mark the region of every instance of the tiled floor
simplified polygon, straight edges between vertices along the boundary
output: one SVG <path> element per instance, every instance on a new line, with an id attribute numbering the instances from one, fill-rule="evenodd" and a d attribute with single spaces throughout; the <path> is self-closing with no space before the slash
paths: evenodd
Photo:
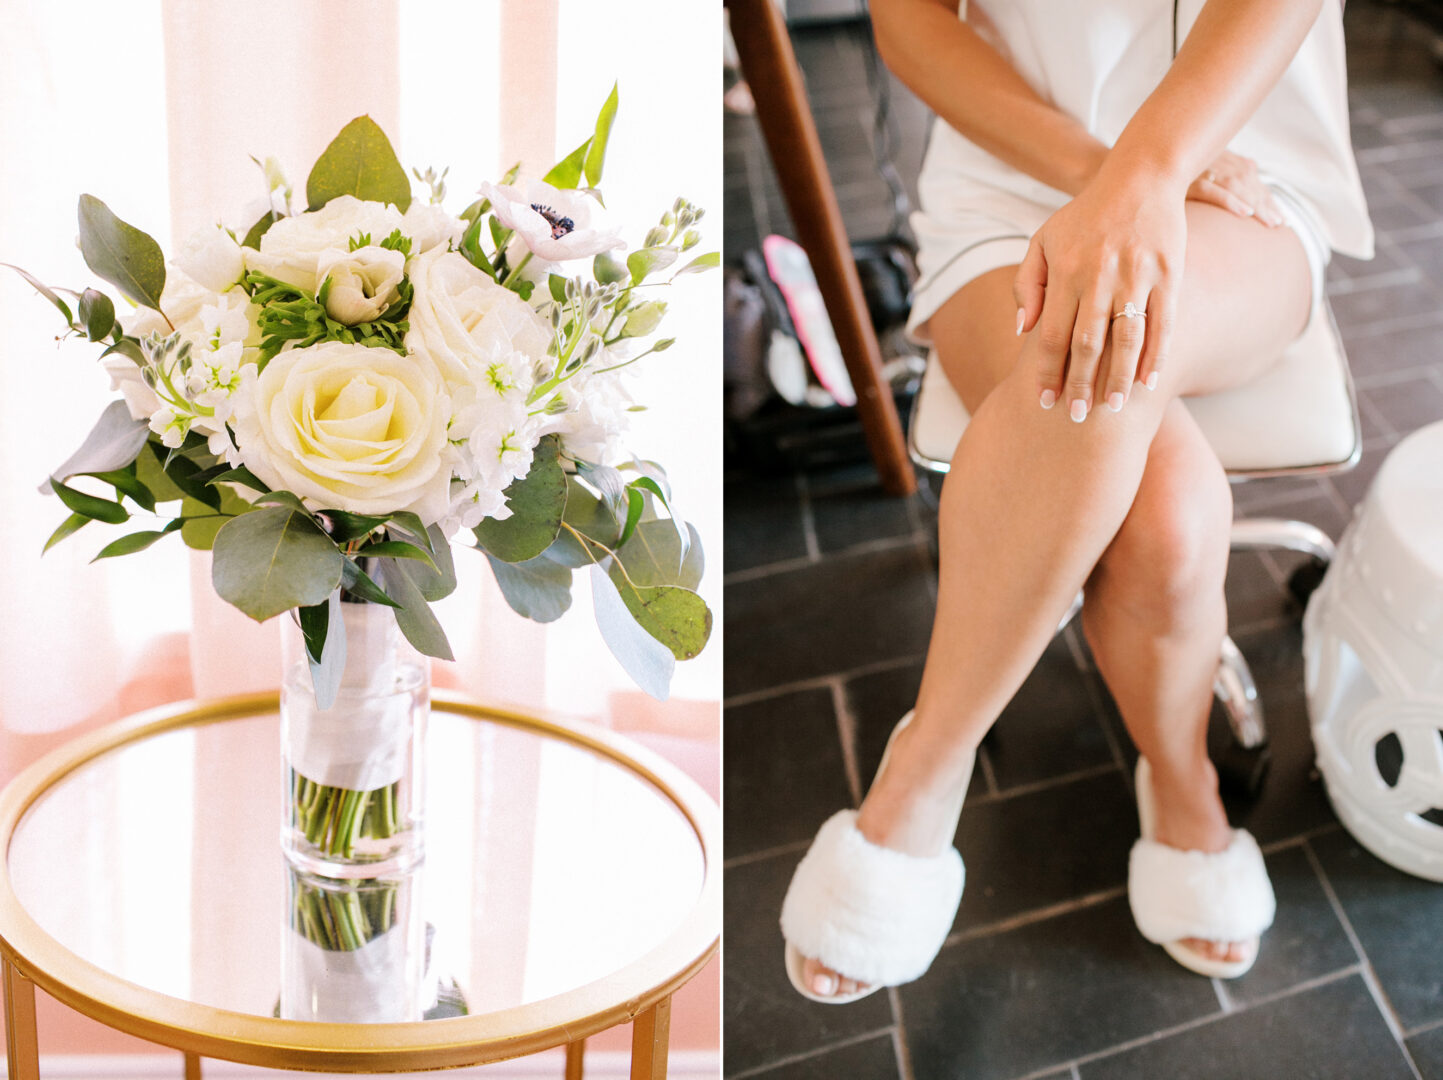
<path id="1" fill-rule="evenodd" d="M 1224 986 L 1184 972 L 1135 933 L 1125 899 L 1126 861 L 1137 823 L 1126 770 L 1132 749 L 1074 628 L 1054 642 L 987 742 L 957 839 L 968 866 L 968 887 L 953 934 L 930 973 L 913 984 L 841 1009 L 808 1004 L 787 985 L 776 916 L 789 876 L 815 829 L 836 807 L 857 802 L 892 725 L 915 693 L 935 595 L 931 513 L 924 499 L 887 499 L 866 463 L 796 475 L 731 474 L 726 491 L 726 783 L 725 1069 L 728 1077 L 953 1080 L 1036 1078 L 1342 1078 L 1443 1080 L 1443 888 L 1396 872 L 1364 853 L 1337 824 L 1313 770 L 1301 679 L 1299 610 L 1283 588 L 1291 560 L 1270 555 L 1235 555 L 1229 581 L 1232 634 L 1251 662 L 1267 707 L 1275 759 L 1262 797 L 1231 802 L 1230 813 L 1265 845 L 1280 915 L 1251 974 Z M 1348 9 L 1354 136 L 1380 239 L 1375 262 L 1337 261 L 1329 288 L 1358 382 L 1366 439 L 1362 466 L 1338 478 L 1253 483 L 1235 492 L 1240 511 L 1305 518 L 1337 537 L 1388 449 L 1411 429 L 1443 417 L 1443 75 L 1429 56 L 1427 37 L 1393 8 L 1352 0 Z M 869 153 L 871 114 L 859 40 L 851 30 L 804 31 L 796 42 L 853 237 L 884 233 L 891 210 Z M 731 256 L 788 223 L 753 123 L 727 119 L 727 239 Z M 925 110 L 893 84 L 894 136 L 901 173 L 913 184 L 925 139 Z"/>

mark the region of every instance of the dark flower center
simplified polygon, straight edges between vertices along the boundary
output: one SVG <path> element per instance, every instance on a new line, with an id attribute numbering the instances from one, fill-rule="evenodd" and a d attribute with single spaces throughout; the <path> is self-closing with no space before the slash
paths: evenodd
<path id="1" fill-rule="evenodd" d="M 551 227 L 551 234 L 553 239 L 559 239 L 575 230 L 575 224 L 571 218 L 561 215 L 547 206 L 539 204 L 531 204 L 531 208 L 543 217 Z"/>

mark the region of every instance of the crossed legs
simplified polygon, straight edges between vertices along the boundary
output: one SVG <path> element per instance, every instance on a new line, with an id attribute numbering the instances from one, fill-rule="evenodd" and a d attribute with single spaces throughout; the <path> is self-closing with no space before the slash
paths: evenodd
<path id="1" fill-rule="evenodd" d="M 973 417 L 953 459 L 938 515 L 941 562 L 937 613 L 913 723 L 895 739 L 888 765 L 861 806 L 857 826 L 871 842 L 917 855 L 932 855 L 950 842 L 952 823 L 938 814 L 969 774 L 979 740 L 1030 672 L 1078 589 L 1087 584 L 1083 627 L 1129 730 L 1156 770 L 1157 839 L 1174 846 L 1218 850 L 1227 844 L 1226 823 L 1203 747 L 1212 676 L 1225 626 L 1222 590 L 1230 512 L 1226 481 L 1216 459 L 1177 398 L 1243 383 L 1264 369 L 1299 332 L 1310 304 L 1310 275 L 1299 241 L 1289 230 L 1271 230 L 1208 206 L 1188 203 L 1188 256 L 1173 348 L 1155 391 L 1138 388 L 1120 414 L 1099 409 L 1075 425 L 1062 409 L 1040 410 L 1024 341 L 1014 336 L 1013 268 L 998 269 L 967 284 L 931 321 L 940 356 Z M 856 987 L 845 975 L 809 961 L 805 975 L 819 993 L 845 993 Z M 1232 947 L 1198 945 L 1226 958 Z"/>

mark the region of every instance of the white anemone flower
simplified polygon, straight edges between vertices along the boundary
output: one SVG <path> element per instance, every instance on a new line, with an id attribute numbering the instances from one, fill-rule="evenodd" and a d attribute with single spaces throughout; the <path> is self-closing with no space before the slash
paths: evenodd
<path id="1" fill-rule="evenodd" d="M 531 180 L 523 188 L 483 183 L 478 193 L 491 202 L 493 212 L 502 225 L 515 231 L 530 251 L 539 259 L 556 262 L 592 257 L 601 252 L 624 246 L 619 228 L 611 224 L 604 209 L 596 199 L 579 190 L 558 189 L 543 181 Z"/>

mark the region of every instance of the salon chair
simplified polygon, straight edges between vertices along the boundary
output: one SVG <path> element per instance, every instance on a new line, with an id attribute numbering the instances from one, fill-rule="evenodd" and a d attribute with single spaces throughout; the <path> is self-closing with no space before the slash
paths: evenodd
<path id="1" fill-rule="evenodd" d="M 1356 399 L 1347 361 L 1331 310 L 1325 305 L 1302 334 L 1269 371 L 1241 387 L 1185 401 L 1235 485 L 1262 478 L 1327 475 L 1348 470 L 1360 460 L 1361 438 Z M 1268 764 L 1267 735 L 1263 707 L 1246 660 L 1230 638 L 1224 639 L 1213 689 L 1227 717 L 1234 741 L 1217 765 L 1226 786 L 1256 795 Z M 970 416 L 949 382 L 934 352 L 912 407 L 908 453 L 922 474 L 944 475 Z M 1233 550 L 1282 549 L 1309 555 L 1288 580 L 1291 593 L 1304 605 L 1334 556 L 1334 544 L 1324 532 L 1309 523 L 1277 518 L 1244 518 L 1234 520 L 1231 539 Z M 1058 628 L 1063 629 L 1082 606 L 1080 593 Z"/>

